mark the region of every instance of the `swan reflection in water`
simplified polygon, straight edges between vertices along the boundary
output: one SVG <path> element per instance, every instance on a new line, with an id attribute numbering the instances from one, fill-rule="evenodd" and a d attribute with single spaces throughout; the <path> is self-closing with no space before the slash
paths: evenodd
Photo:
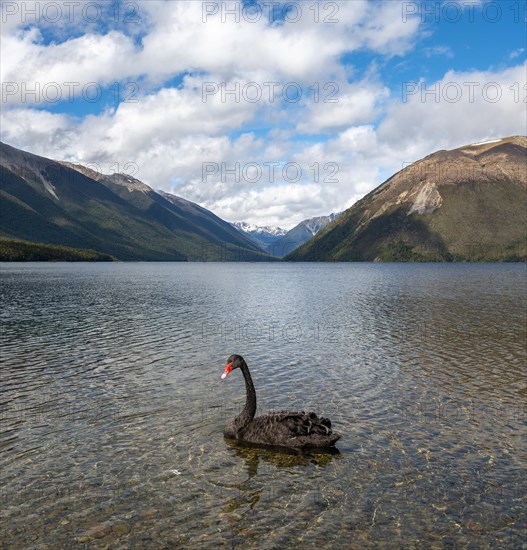
<path id="1" fill-rule="evenodd" d="M 247 478 L 243 481 L 227 485 L 230 490 L 235 489 L 235 494 L 224 502 L 224 512 L 230 513 L 248 504 L 251 509 L 263 498 L 272 498 L 275 488 L 268 486 L 255 488 L 254 480 L 258 478 L 258 470 L 262 462 L 277 468 L 282 469 L 314 465 L 320 468 L 325 468 L 331 465 L 342 456 L 339 450 L 334 447 L 326 449 L 317 449 L 301 452 L 294 450 L 281 448 L 277 449 L 270 447 L 265 448 L 226 438 L 229 449 L 236 458 L 240 458 L 244 460 L 247 472 Z"/>

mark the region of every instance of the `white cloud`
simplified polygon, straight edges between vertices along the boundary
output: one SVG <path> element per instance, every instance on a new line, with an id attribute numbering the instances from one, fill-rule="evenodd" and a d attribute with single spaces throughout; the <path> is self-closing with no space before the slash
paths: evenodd
<path id="1" fill-rule="evenodd" d="M 256 24 L 243 18 L 238 23 L 233 16 L 222 21 L 221 11 L 203 21 L 203 2 L 167 1 L 137 2 L 140 29 L 146 30 L 139 47 L 135 42 L 138 32 L 128 32 L 131 28 L 120 25 L 102 35 L 99 26 L 85 24 L 84 33 L 66 40 L 46 42 L 40 30 L 48 32 L 50 25 L 40 18 L 40 25 L 30 26 L 29 30 L 17 30 L 15 22 L 22 26 L 19 12 L 6 18 L 7 31 L 1 37 L 2 81 L 34 89 L 37 82 L 42 88 L 48 83 L 57 83 L 63 87 L 62 98 L 67 96 L 66 82 L 78 82 L 81 87 L 91 82 L 106 84 L 141 78 L 141 87 L 158 86 L 167 79 L 185 72 L 215 73 L 222 82 L 236 78 L 248 80 L 256 71 L 283 85 L 292 80 L 308 85 L 320 80 L 325 81 L 340 72 L 339 58 L 342 54 L 364 48 L 388 55 L 404 52 L 410 47 L 418 29 L 417 21 L 401 22 L 399 3 L 387 2 L 368 3 L 363 1 L 330 3 L 338 8 L 334 24 L 323 21 L 332 14 L 326 12 L 326 5 L 319 6 L 320 13 L 316 16 L 307 4 L 298 4 L 302 15 L 297 22 L 271 26 L 263 16 Z M 240 2 L 220 2 L 222 9 L 240 9 Z M 19 95 L 13 94 L 7 98 L 10 103 L 22 102 Z M 81 28 L 82 16 L 72 23 Z M 32 94 L 24 98 L 29 102 L 35 102 Z M 42 7 L 49 4 L 35 2 Z"/>
<path id="2" fill-rule="evenodd" d="M 427 90 L 437 84 L 440 102 L 419 88 L 403 102 L 399 94 L 391 97 L 375 66 L 358 78 L 341 60 L 346 53 L 370 51 L 385 58 L 404 54 L 414 47 L 421 31 L 419 16 L 402 21 L 402 2 L 338 2 L 336 14 L 324 8 L 335 3 L 302 3 L 302 17 L 296 22 L 270 25 L 264 18 L 255 24 L 229 16 L 223 23 L 221 11 L 203 21 L 203 2 L 156 1 L 138 2 L 139 23 L 126 26 L 122 18 L 108 29 L 79 19 L 54 26 L 46 24 L 23 30 L 11 18 L 3 28 L 1 51 L 2 81 L 19 87 L 72 82 L 106 84 L 138 80 L 137 102 L 122 102 L 116 107 L 78 118 L 31 107 L 47 107 L 30 96 L 26 104 L 13 92 L 1 112 L 2 139 L 13 145 L 53 158 L 98 163 L 103 171 L 127 170 L 154 188 L 168 190 L 199 203 L 226 219 L 290 227 L 306 218 L 346 208 L 408 162 L 442 148 L 525 131 L 524 103 L 525 65 L 493 72 L 448 72 L 438 83 L 426 83 Z M 221 96 L 222 82 L 229 91 L 255 82 L 264 92 L 262 99 L 256 102 Z M 298 104 L 282 100 L 283 85 L 291 81 L 301 84 L 304 95 Z M 497 82 L 503 95 L 495 104 L 481 95 L 484 85 Z M 323 102 L 332 88 L 323 88 L 330 81 L 339 84 L 338 103 Z M 264 82 L 279 82 L 274 103 L 266 97 Z M 302 168 L 299 181 L 281 171 L 286 163 Z M 460 101 L 450 102 L 441 95 L 454 92 L 457 83 L 465 94 Z M 305 91 L 317 81 L 321 85 L 318 103 Z M 471 103 L 465 82 L 480 82 Z M 209 81 L 218 89 L 203 99 L 203 85 Z M 216 163 L 217 172 L 204 177 L 204 163 Z M 249 182 L 256 166 L 263 172 L 258 181 Z M 178 87 L 171 87 L 167 81 L 179 75 L 182 80 Z M 514 102 L 512 87 L 517 84 L 520 101 Z M 332 137 L 314 141 L 317 133 L 328 133 Z M 44 39 L 52 30 L 57 37 L 54 43 Z M 323 22 L 331 14 L 339 23 Z M 439 45 L 432 52 L 448 55 Z M 312 5 L 320 7 L 318 23 Z M 270 177 L 271 164 L 276 162 L 274 178 Z M 222 2 L 224 9 L 240 4 Z M 257 163 L 245 172 L 248 163 Z M 138 32 L 145 32 L 139 43 Z"/>
<path id="3" fill-rule="evenodd" d="M 525 93 L 527 63 L 498 71 L 489 71 L 447 72 L 441 80 L 434 82 L 403 83 L 403 101 L 396 97 L 387 110 L 387 114 L 378 131 L 379 137 L 384 141 L 390 143 L 398 143 L 401 149 L 419 144 L 415 149 L 424 155 L 441 148 L 460 146 L 467 143 L 511 135 L 524 134 L 526 126 L 525 107 Z"/>
<path id="4" fill-rule="evenodd" d="M 63 149 L 69 145 L 76 134 L 75 121 L 66 115 L 24 108 L 5 110 L 0 111 L 0 125 L 2 129 L 2 140 L 12 145 L 40 155 L 60 159 L 64 158 Z"/>
<path id="5" fill-rule="evenodd" d="M 366 123 L 376 117 L 379 113 L 379 104 L 389 96 L 389 90 L 380 83 L 375 83 L 368 80 L 364 80 L 357 83 L 340 85 L 336 83 L 327 83 L 321 91 L 319 100 L 310 102 L 297 127 L 298 131 L 302 133 L 310 133 L 314 134 L 325 131 L 345 128 L 353 125 Z M 338 94 L 333 95 L 334 90 L 338 90 Z"/>
<path id="6" fill-rule="evenodd" d="M 510 51 L 509 57 L 510 59 L 514 59 L 521 56 L 525 51 L 525 48 L 519 48 L 515 50 L 514 49 L 511 53 Z"/>
<path id="7" fill-rule="evenodd" d="M 406 18 L 403 17 L 404 6 L 409 3 L 397 0 L 393 1 L 383 2 L 372 2 L 368 4 L 368 11 L 363 28 L 363 42 L 365 46 L 372 50 L 388 55 L 402 55 L 415 45 L 415 38 L 419 31 L 419 22 L 418 18 L 410 16 Z M 348 9 L 353 9 L 354 2 L 347 2 Z"/>
<path id="8" fill-rule="evenodd" d="M 41 43 L 41 34 L 34 28 L 25 32 L 20 32 L 13 36 L 3 37 L 1 41 L 2 55 L 2 102 L 11 104 L 26 103 L 47 107 L 56 103 L 56 97 L 69 101 L 82 98 L 87 101 L 97 96 L 97 87 L 122 81 L 130 72 L 127 60 L 134 56 L 135 48 L 131 39 L 116 31 L 111 32 L 103 36 L 92 34 L 85 34 L 62 43 L 45 45 Z M 95 83 L 94 90 L 83 89 L 88 83 Z"/>

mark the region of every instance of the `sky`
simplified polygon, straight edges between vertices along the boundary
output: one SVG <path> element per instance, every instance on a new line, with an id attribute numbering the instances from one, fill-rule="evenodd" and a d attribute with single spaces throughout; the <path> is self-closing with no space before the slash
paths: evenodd
<path id="1" fill-rule="evenodd" d="M 445 1 L 354 0 L 342 1 L 306 0 L 289 2 L 168 0 L 124 1 L 1 1 L 0 71 L 1 87 L 0 140 L 14 146 L 53 159 L 82 163 L 103 173 L 124 172 L 152 186 L 194 201 L 227 220 L 290 228 L 304 219 L 344 210 L 401 168 L 435 151 L 527 132 L 527 1 Z"/>

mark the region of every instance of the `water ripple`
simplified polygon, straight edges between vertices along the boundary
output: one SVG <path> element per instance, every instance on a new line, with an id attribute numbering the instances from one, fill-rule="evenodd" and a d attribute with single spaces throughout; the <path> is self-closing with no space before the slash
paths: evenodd
<path id="1" fill-rule="evenodd" d="M 526 305 L 525 266 L 516 265 L 229 265 L 121 264 L 117 265 L 17 264 L 1 266 L 3 306 L 1 313 L 0 456 L 5 548 L 74 547 L 76 543 L 104 548 L 243 546 L 247 548 L 320 547 L 520 547 L 526 523 L 525 485 Z M 342 436 L 339 455 L 298 456 L 230 445 L 221 436 L 224 423 L 240 411 L 244 403 L 243 378 L 234 373 L 225 383 L 218 379 L 227 356 L 235 352 L 245 355 L 253 371 L 260 413 L 281 409 L 311 410 L 329 416 Z"/>

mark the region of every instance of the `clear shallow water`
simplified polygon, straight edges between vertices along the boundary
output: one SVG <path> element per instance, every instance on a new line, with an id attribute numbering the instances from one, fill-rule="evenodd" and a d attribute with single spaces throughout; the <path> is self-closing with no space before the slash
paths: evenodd
<path id="1" fill-rule="evenodd" d="M 526 269 L 524 265 L 282 264 L 1 264 L 1 372 L 0 404 L 1 548 L 237 548 L 337 547 L 357 548 L 525 548 L 526 510 Z M 337 444 L 340 454 L 296 456 L 233 446 L 222 438 L 223 424 L 245 404 L 243 379 L 238 371 L 221 383 L 224 361 L 232 352 L 244 355 L 254 376 L 260 414 L 274 409 L 311 410 L 329 417 L 343 437 Z"/>

